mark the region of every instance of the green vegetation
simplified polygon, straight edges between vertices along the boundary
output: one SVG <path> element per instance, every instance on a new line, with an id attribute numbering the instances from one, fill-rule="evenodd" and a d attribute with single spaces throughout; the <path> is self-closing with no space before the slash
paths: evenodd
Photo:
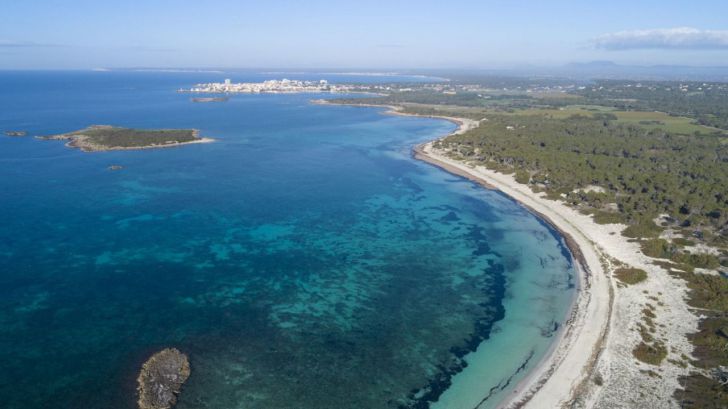
<path id="1" fill-rule="evenodd" d="M 714 269 L 720 267 L 720 259 L 716 256 L 712 254 L 702 253 L 692 253 L 679 250 L 678 243 L 685 243 L 685 241 L 675 240 L 671 243 L 663 239 L 650 239 L 642 242 L 641 246 L 643 253 L 651 257 L 669 259 L 679 265 L 677 267 L 687 271 L 691 271 L 695 268 Z"/>
<path id="2" fill-rule="evenodd" d="M 658 236 L 662 229 L 653 222 L 653 221 L 646 217 L 636 217 L 633 221 L 623 232 L 624 236 L 632 238 L 637 238 L 654 237 Z"/>
<path id="3" fill-rule="evenodd" d="M 697 359 L 692 365 L 705 369 L 713 369 L 722 366 L 728 366 L 728 280 L 720 276 L 704 274 L 696 274 L 677 272 L 673 270 L 673 274 L 687 281 L 690 290 L 689 305 L 700 309 L 700 313 L 705 317 L 700 323 L 698 332 L 688 336 L 695 349 L 693 354 Z M 675 391 L 675 398 L 684 403 L 684 407 L 702 408 L 713 407 L 728 407 L 728 385 L 719 383 L 714 379 L 696 373 L 680 378 L 684 389 Z"/>
<path id="4" fill-rule="evenodd" d="M 621 223 L 624 221 L 621 215 L 618 212 L 600 210 L 596 210 L 591 213 L 595 222 L 599 224 L 610 224 Z"/>
<path id="5" fill-rule="evenodd" d="M 419 90 L 413 92 L 395 93 L 385 96 L 370 98 L 366 98 L 365 103 L 380 104 L 386 105 L 390 104 L 413 103 L 422 104 L 453 105 L 467 107 L 481 107 L 489 105 L 490 101 L 481 97 L 476 93 L 458 93 L 454 95 L 426 90 Z M 363 102 L 361 99 L 349 99 L 347 100 L 340 100 L 340 102 L 349 103 Z M 508 99 L 503 96 L 496 99 Z"/>
<path id="6" fill-rule="evenodd" d="M 672 239 L 672 242 L 677 245 L 682 246 L 691 246 L 695 244 L 696 243 L 692 240 L 679 237 Z"/>
<path id="7" fill-rule="evenodd" d="M 410 112 L 425 115 L 442 115 L 449 111 L 463 117 L 478 119 L 489 113 L 510 113 L 525 109 L 544 110 L 544 112 L 559 112 L 557 108 L 566 107 L 578 102 L 581 98 L 577 96 L 566 94 L 546 94 L 532 95 L 522 91 L 460 91 L 454 94 L 425 88 L 419 88 L 409 92 L 393 92 L 387 95 L 364 99 L 360 98 L 334 99 L 333 102 L 344 104 L 366 104 L 403 106 Z"/>
<path id="8" fill-rule="evenodd" d="M 673 248 L 667 240 L 661 239 L 651 239 L 642 242 L 641 244 L 642 252 L 649 257 L 669 259 L 672 254 Z"/>
<path id="9" fill-rule="evenodd" d="M 663 342 L 655 339 L 656 328 L 654 320 L 656 318 L 655 307 L 648 303 L 642 311 L 643 319 L 643 323 L 639 324 L 638 328 L 642 341 L 633 350 L 633 356 L 640 361 L 653 365 L 659 366 L 667 356 L 667 349 Z M 646 279 L 646 274 L 640 269 L 635 272 L 627 273 L 628 277 L 632 276 L 640 281 Z M 635 269 L 618 269 L 621 270 L 637 270 Z"/>
<path id="10" fill-rule="evenodd" d="M 728 407 L 728 388 L 717 381 L 699 374 L 694 374 L 686 377 L 681 377 L 680 381 L 682 388 L 675 391 L 674 396 L 681 408 L 692 408 L 696 409 L 715 408 L 724 408 Z"/>
<path id="11" fill-rule="evenodd" d="M 521 169 L 520 169 L 515 172 L 515 180 L 519 183 L 525 184 L 529 183 L 530 179 L 530 175 L 528 171 Z"/>
<path id="12" fill-rule="evenodd" d="M 601 221 L 624 222 L 630 225 L 624 234 L 629 237 L 656 237 L 664 227 L 669 227 L 688 236 L 698 235 L 711 244 L 722 244 L 728 237 L 728 196 L 725 189 L 728 184 L 728 140 L 722 137 L 710 136 L 674 135 L 658 129 L 649 130 L 594 116 L 577 115 L 562 119 L 524 113 L 520 115 L 492 115 L 475 130 L 446 138 L 437 146 L 449 150 L 454 157 L 483 165 L 496 170 L 511 168 L 524 181 L 526 171 L 530 176 L 530 184 L 546 192 L 550 197 L 560 198 L 589 213 L 598 214 Z M 658 226 L 653 220 L 662 214 L 670 215 L 666 226 Z M 714 261 L 691 260 L 703 265 L 715 265 Z M 587 186 L 600 186 L 601 191 L 584 191 Z M 709 238 L 703 231 L 718 233 Z"/>
<path id="13" fill-rule="evenodd" d="M 682 82 L 629 81 L 607 80 L 598 82 L 581 90 L 575 91 L 577 95 L 584 97 L 586 103 L 609 106 L 624 110 L 657 111 L 662 111 L 674 116 L 680 116 L 694 118 L 698 124 L 723 129 L 728 129 L 728 84 L 722 83 Z"/>
<path id="14" fill-rule="evenodd" d="M 708 274 L 692 274 L 686 273 L 678 276 L 688 280 L 688 286 L 691 291 L 689 304 L 694 307 L 715 312 L 718 319 L 723 313 L 728 312 L 728 281 L 723 276 Z M 728 365 L 728 347 L 725 352 L 726 361 L 722 365 Z M 725 325 L 720 328 L 728 327 L 728 320 Z M 728 333 L 726 338 L 728 341 Z"/>
<path id="15" fill-rule="evenodd" d="M 714 255 L 702 253 L 696 254 L 681 252 L 675 252 L 671 258 L 675 262 L 687 265 L 695 268 L 712 269 L 717 269 L 720 265 L 720 261 L 718 257 Z"/>
<path id="16" fill-rule="evenodd" d="M 623 283 L 631 285 L 639 283 L 647 279 L 647 274 L 644 270 L 633 268 L 620 268 L 614 271 L 614 275 Z"/>
<path id="17" fill-rule="evenodd" d="M 89 137 L 93 143 L 109 147 L 133 147 L 155 145 L 160 144 L 189 142 L 196 139 L 194 130 L 186 129 L 174 129 L 152 130 L 123 128 L 111 127 L 105 128 L 97 127 L 76 132 L 73 134 L 81 134 Z"/>
<path id="18" fill-rule="evenodd" d="M 699 124 L 694 120 L 690 118 L 679 116 L 672 116 L 663 112 L 647 111 L 614 111 L 617 118 L 617 122 L 627 125 L 636 125 L 645 128 L 659 128 L 668 132 L 683 134 L 706 133 L 714 133 L 714 129 Z"/>
<path id="19" fill-rule="evenodd" d="M 633 350 L 633 354 L 636 359 L 648 364 L 659 366 L 666 357 L 667 355 L 667 350 L 663 343 L 659 342 L 656 342 L 652 344 L 648 344 L 643 341 Z"/>
<path id="20" fill-rule="evenodd" d="M 46 139 L 62 139 L 70 140 L 69 146 L 77 147 L 85 151 L 92 151 L 141 148 L 165 146 L 191 142 L 199 140 L 196 130 L 188 129 L 163 129 L 159 130 L 135 129 L 106 126 L 93 126 L 78 131 L 42 138 Z"/>
<path id="21" fill-rule="evenodd" d="M 568 105 L 557 108 L 531 108 L 527 110 L 512 110 L 505 112 L 492 111 L 491 113 L 500 113 L 510 115 L 521 115 L 526 114 L 543 115 L 551 119 L 566 119 L 575 115 L 582 115 L 591 116 L 597 119 L 603 119 L 613 121 L 619 124 L 636 126 L 646 129 L 660 129 L 667 132 L 690 135 L 695 133 L 712 134 L 718 132 L 716 129 L 699 124 L 693 119 L 680 116 L 673 116 L 663 112 L 649 111 L 625 111 L 614 108 L 591 105 Z M 553 103 L 553 99 L 540 100 L 541 103 Z"/>

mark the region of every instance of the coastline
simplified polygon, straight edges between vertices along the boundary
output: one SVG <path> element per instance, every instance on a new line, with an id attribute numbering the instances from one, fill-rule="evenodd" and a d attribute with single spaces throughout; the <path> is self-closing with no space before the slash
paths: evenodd
<path id="1" fill-rule="evenodd" d="M 549 350 L 516 386 L 508 397 L 499 404 L 498 408 L 518 408 L 531 407 L 529 403 L 537 401 L 537 407 L 559 407 L 573 401 L 575 392 L 582 389 L 582 385 L 592 373 L 608 332 L 613 298 L 612 290 L 603 268 L 601 252 L 579 229 L 568 221 L 568 217 L 544 203 L 541 197 L 530 197 L 515 190 L 513 185 L 483 173 L 480 169 L 475 170 L 433 151 L 431 141 L 414 147 L 414 157 L 454 174 L 464 177 L 490 189 L 498 190 L 513 199 L 559 232 L 573 257 L 578 282 L 575 296 L 564 324 Z"/>
<path id="2" fill-rule="evenodd" d="M 593 218 L 560 201 L 547 199 L 543 193 L 535 193 L 527 185 L 516 182 L 514 175 L 499 173 L 481 166 L 476 166 L 452 159 L 433 147 L 434 143 L 451 135 L 463 133 L 480 125 L 480 121 L 465 118 L 405 113 L 402 106 L 350 103 L 338 103 L 334 101 L 317 100 L 312 103 L 364 107 L 389 108 L 383 114 L 443 119 L 457 124 L 458 130 L 413 148 L 413 157 L 491 189 L 498 190 L 518 203 L 559 232 L 573 257 L 578 283 L 575 296 L 564 324 L 547 352 L 539 361 L 496 407 L 500 409 L 573 407 L 602 408 L 622 407 L 679 408 L 679 404 L 673 397 L 673 391 L 683 388 L 679 378 L 690 373 L 689 365 L 682 363 L 693 357 L 694 348 L 687 336 L 698 331 L 698 317 L 686 302 L 689 291 L 685 282 L 674 276 L 642 252 L 639 241 L 627 240 L 621 233 L 627 226 L 623 224 L 597 224 Z M 656 366 L 644 363 L 635 358 L 632 351 L 643 340 L 638 329 L 643 323 L 643 310 L 647 305 L 653 307 L 657 303 L 654 320 L 659 329 L 659 337 L 669 345 L 669 357 Z M 622 267 L 638 268 L 647 272 L 647 280 L 635 285 L 625 285 L 612 276 L 613 271 Z M 461 409 L 479 409 L 481 402 Z"/>
<path id="3" fill-rule="evenodd" d="M 102 152 L 109 151 L 132 150 L 158 149 L 163 148 L 169 148 L 193 144 L 198 144 L 211 143 L 216 141 L 216 139 L 205 137 L 190 141 L 160 145 L 152 145 L 136 147 L 103 147 L 99 148 L 86 144 L 80 145 L 74 143 L 77 141 L 71 141 L 66 143 L 65 146 L 73 148 L 77 148 L 84 152 Z"/>
<path id="4" fill-rule="evenodd" d="M 468 179 L 488 189 L 497 190 L 511 198 L 559 232 L 573 257 L 577 278 L 577 286 L 575 295 L 563 326 L 546 354 L 515 387 L 510 395 L 496 407 L 512 409 L 530 407 L 529 402 L 538 401 L 537 407 L 559 407 L 573 401 L 576 391 L 583 391 L 583 386 L 592 373 L 608 333 L 614 295 L 608 278 L 605 274 L 602 262 L 604 257 L 596 245 L 575 225 L 569 222 L 571 209 L 560 203 L 549 201 L 533 193 L 523 184 L 519 190 L 513 177 L 482 168 L 474 169 L 434 151 L 433 143 L 448 136 L 464 133 L 479 126 L 480 121 L 456 117 L 405 113 L 402 106 L 352 103 L 342 104 L 326 100 L 313 100 L 312 103 L 324 105 L 343 105 L 361 107 L 388 108 L 382 114 L 442 119 L 449 121 L 459 126 L 453 133 L 413 147 L 413 157 L 451 173 Z"/>
<path id="5" fill-rule="evenodd" d="M 319 105 L 349 106 L 358 107 L 387 108 L 387 110 L 381 113 L 386 115 L 407 116 L 425 118 L 443 119 L 455 124 L 459 127 L 455 131 L 443 137 L 464 133 L 479 126 L 480 121 L 470 119 L 466 118 L 446 116 L 436 115 L 423 115 L 403 112 L 403 107 L 394 105 L 369 104 L 363 103 L 339 103 L 334 100 L 318 99 L 314 100 L 311 100 L 311 103 Z"/>
<path id="6" fill-rule="evenodd" d="M 547 199 L 544 194 L 535 193 L 526 185 L 516 182 L 514 175 L 502 174 L 481 166 L 473 166 L 452 159 L 434 149 L 432 141 L 416 147 L 415 153 L 421 159 L 479 180 L 481 184 L 491 186 L 515 200 L 559 231 L 574 256 L 580 283 L 572 309 L 564 326 L 548 353 L 498 406 L 503 409 L 574 407 L 599 408 L 626 407 L 661 408 L 679 408 L 680 404 L 673 397 L 674 390 L 683 388 L 679 378 L 690 373 L 690 367 L 680 362 L 693 356 L 694 348 L 686 335 L 699 331 L 697 312 L 687 305 L 688 289 L 685 281 L 675 277 L 642 252 L 639 241 L 629 241 L 621 234 L 626 226 L 622 224 L 596 224 L 590 215 L 583 214 L 563 202 Z M 661 330 L 655 335 L 668 345 L 669 357 L 656 366 L 639 361 L 632 352 L 642 339 L 638 329 L 644 322 L 643 311 L 646 305 L 656 309 L 655 321 Z M 621 284 L 612 274 L 614 270 L 625 266 L 644 270 L 648 275 L 646 281 L 633 285 Z"/>

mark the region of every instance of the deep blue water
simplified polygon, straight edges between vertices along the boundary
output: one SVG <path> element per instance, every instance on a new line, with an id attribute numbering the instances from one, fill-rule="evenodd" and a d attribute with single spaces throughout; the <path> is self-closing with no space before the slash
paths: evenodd
<path id="1" fill-rule="evenodd" d="M 573 269 L 559 236 L 511 200 L 410 158 L 411 145 L 450 132 L 455 125 L 441 120 L 390 116 L 377 109 L 312 105 L 309 100 L 323 95 L 238 95 L 223 103 L 195 104 L 175 89 L 231 76 L 237 82 L 283 77 L 255 73 L 0 72 L 0 130 L 26 130 L 32 135 L 56 134 L 99 124 L 148 128 L 195 128 L 218 142 L 157 150 L 85 153 L 65 147 L 62 142 L 0 136 L 0 399 L 3 408 L 134 408 L 135 377 L 140 365 L 152 352 L 171 345 L 190 355 L 193 372 L 180 398 L 178 408 L 372 408 L 427 407 L 451 383 L 463 376 L 469 352 L 502 334 L 525 336 L 531 328 L 542 336 L 528 337 L 527 345 L 488 352 L 509 363 L 490 369 L 490 377 L 507 379 L 529 354 L 543 354 L 553 334 L 542 330 L 562 321 L 572 296 Z M 286 77 L 358 82 L 373 80 L 369 77 L 300 74 Z M 110 165 L 124 166 L 119 172 L 106 169 Z"/>

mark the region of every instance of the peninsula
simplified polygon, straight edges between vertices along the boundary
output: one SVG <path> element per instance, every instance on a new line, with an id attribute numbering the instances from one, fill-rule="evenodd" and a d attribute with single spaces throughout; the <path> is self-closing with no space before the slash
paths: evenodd
<path id="1" fill-rule="evenodd" d="M 62 134 L 39 137 L 37 138 L 45 140 L 68 140 L 67 146 L 81 149 L 85 152 L 91 152 L 117 150 L 129 150 L 172 147 L 181 145 L 197 143 L 206 143 L 214 141 L 212 138 L 199 138 L 199 131 L 194 129 L 161 129 L 157 130 L 124 128 L 105 125 L 95 125 L 80 130 Z"/>

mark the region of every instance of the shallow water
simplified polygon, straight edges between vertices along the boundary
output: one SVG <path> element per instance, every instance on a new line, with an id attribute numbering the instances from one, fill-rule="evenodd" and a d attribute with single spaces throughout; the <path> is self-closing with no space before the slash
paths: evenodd
<path id="1" fill-rule="evenodd" d="M 308 101 L 318 95 L 238 95 L 223 103 L 196 104 L 173 90 L 202 81 L 220 80 L 229 75 L 165 73 L 0 73 L 0 130 L 23 129 L 34 135 L 61 133 L 94 124 L 157 128 L 196 128 L 218 142 L 159 150 L 84 153 L 64 147 L 62 142 L 0 136 L 0 377 L 0 398 L 6 408 L 134 408 L 135 376 L 141 363 L 154 351 L 172 345 L 191 355 L 192 373 L 178 404 L 178 408 L 364 408 L 427 407 L 436 399 L 441 407 L 472 407 L 493 390 L 483 407 L 492 406 L 544 355 L 566 313 L 574 292 L 571 259 L 558 235 L 512 200 L 411 158 L 411 145 L 452 131 L 454 124 L 439 120 L 382 115 L 379 109 L 312 105 Z M 250 73 L 229 74 L 235 81 L 273 78 Z M 330 80 L 363 81 L 367 78 L 325 76 Z M 124 166 L 119 172 L 106 170 L 111 164 Z"/>

